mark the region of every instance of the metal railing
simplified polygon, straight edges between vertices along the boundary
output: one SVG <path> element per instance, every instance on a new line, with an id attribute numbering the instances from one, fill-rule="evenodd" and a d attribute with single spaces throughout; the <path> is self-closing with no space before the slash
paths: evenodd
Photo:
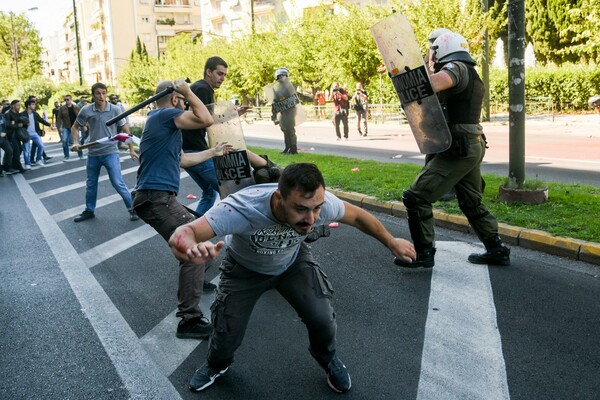
<path id="1" fill-rule="evenodd" d="M 369 123 L 396 123 L 401 124 L 406 123 L 406 119 L 400 106 L 391 104 L 382 104 L 369 105 L 368 114 Z M 306 105 L 302 106 L 305 112 L 308 121 L 316 121 L 329 120 L 333 119 L 333 106 L 329 104 L 324 106 Z M 249 123 L 259 120 L 271 120 L 271 106 L 261 106 L 259 107 L 254 107 L 246 113 L 245 117 L 242 119 Z M 349 109 L 349 120 L 356 120 L 356 112 Z"/>

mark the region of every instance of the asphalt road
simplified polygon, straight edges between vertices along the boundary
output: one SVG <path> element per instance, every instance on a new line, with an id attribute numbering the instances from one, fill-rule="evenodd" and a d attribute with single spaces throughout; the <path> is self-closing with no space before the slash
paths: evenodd
<path id="1" fill-rule="evenodd" d="M 206 355 L 206 342 L 175 339 L 177 264 L 163 240 L 141 221 L 130 222 L 125 207 L 105 176 L 99 185 L 97 218 L 76 224 L 72 220 L 84 207 L 85 161 L 61 162 L 61 151 L 56 143 L 46 148 L 54 162 L 21 175 L 0 178 L 0 399 L 285 399 L 312 400 L 338 397 L 327 388 L 324 374 L 308 354 L 306 332 L 290 306 L 275 292 L 269 292 L 258 302 L 243 343 L 230 370 L 206 391 L 196 395 L 187 389 L 187 382 Z M 514 247 L 511 267 L 474 266 L 466 262 L 467 253 L 483 249 L 475 237 L 438 228 L 436 268 L 426 271 L 401 270 L 393 265 L 391 255 L 381 244 L 351 228 L 342 226 L 311 246 L 317 258 L 333 283 L 338 327 L 338 353 L 352 375 L 353 388 L 344 399 L 596 399 L 600 390 L 600 348 L 598 344 L 600 305 L 599 267 Z M 405 220 L 376 214 L 395 235 L 409 237 Z M 122 153 L 122 168 L 127 186 L 134 187 L 137 164 Z M 201 195 L 193 182 L 184 173 L 179 200 L 193 206 L 187 194 Z M 213 294 L 203 296 L 202 306 L 207 312 Z M 218 281 L 216 266 L 208 271 L 209 278 Z"/>

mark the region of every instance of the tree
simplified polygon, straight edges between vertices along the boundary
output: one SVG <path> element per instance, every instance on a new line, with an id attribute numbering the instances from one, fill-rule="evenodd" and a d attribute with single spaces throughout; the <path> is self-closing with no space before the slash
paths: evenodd
<path id="1" fill-rule="evenodd" d="M 138 103 L 153 95 L 157 84 L 160 79 L 160 70 L 157 60 L 148 56 L 145 46 L 141 46 L 138 36 L 136 47 L 131 54 L 129 62 L 125 65 L 120 74 L 118 80 L 122 87 L 125 98 L 132 103 Z"/>
<path id="2" fill-rule="evenodd" d="M 0 93 L 11 93 L 15 82 L 22 80 L 26 80 L 36 75 L 41 75 L 42 67 L 40 56 L 43 50 L 40 37 L 38 31 L 34 29 L 30 21 L 22 14 L 8 14 L 0 11 Z M 17 64 L 19 72 L 17 77 Z"/>
<path id="3" fill-rule="evenodd" d="M 561 32 L 562 35 L 571 37 L 571 41 L 566 48 L 559 50 L 559 54 L 565 54 L 572 55 L 577 59 L 582 59 L 590 63 L 600 64 L 600 9 L 596 0 L 582 0 L 579 6 L 572 7 L 567 13 L 567 21 Z"/>

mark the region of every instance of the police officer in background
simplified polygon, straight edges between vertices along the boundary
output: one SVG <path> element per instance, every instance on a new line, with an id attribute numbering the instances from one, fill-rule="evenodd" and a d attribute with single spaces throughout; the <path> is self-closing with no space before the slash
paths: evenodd
<path id="1" fill-rule="evenodd" d="M 297 154 L 297 137 L 295 129 L 296 123 L 296 114 L 297 110 L 295 106 L 281 111 L 276 111 L 274 100 L 272 107 L 272 121 L 280 127 L 284 135 L 284 139 L 285 149 L 280 153 L 293 155 Z M 286 98 L 287 99 L 294 96 L 297 98 L 294 87 L 289 81 L 289 73 L 288 69 L 284 67 L 280 67 L 275 72 L 275 78 L 278 84 L 275 87 L 275 98 L 277 99 Z"/>
<path id="2" fill-rule="evenodd" d="M 480 166 L 485 154 L 486 144 L 481 125 L 479 124 L 484 92 L 484 85 L 474 67 L 476 63 L 470 55 L 468 43 L 464 37 L 456 33 L 449 32 L 438 37 L 431 47 L 430 57 L 434 67 L 434 73 L 430 76 L 433 89 L 437 94 L 441 103 L 447 107 L 447 120 L 452 136 L 452 147 L 446 151 L 435 155 L 425 166 L 408 190 L 403 192 L 403 202 L 407 210 L 409 227 L 417 254 L 417 260 L 411 263 L 396 258 L 395 263 L 400 266 L 413 268 L 418 267 L 430 268 L 434 266 L 434 223 L 431 205 L 454 187 L 456 192 L 459 207 L 486 248 L 486 252 L 482 254 L 471 254 L 467 259 L 473 264 L 510 265 L 510 249 L 503 244 L 498 234 L 498 224 L 496 219 L 481 202 L 483 192 Z"/>

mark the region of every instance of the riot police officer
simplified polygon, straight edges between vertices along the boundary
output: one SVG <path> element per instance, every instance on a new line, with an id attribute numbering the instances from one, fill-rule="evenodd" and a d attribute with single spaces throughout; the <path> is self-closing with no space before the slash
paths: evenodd
<path id="1" fill-rule="evenodd" d="M 487 250 L 482 254 L 471 254 L 467 259 L 474 264 L 510 265 L 510 249 L 503 244 L 498 234 L 498 224 L 496 219 L 481 202 L 483 187 L 480 166 L 485 154 L 486 143 L 482 128 L 479 123 L 484 91 L 484 86 L 474 67 L 476 63 L 470 55 L 468 43 L 464 37 L 457 33 L 449 32 L 439 36 L 430 48 L 434 71 L 430 77 L 433 88 L 447 112 L 447 120 L 452 136 L 452 146 L 447 150 L 434 156 L 425 166 L 408 190 L 403 192 L 403 202 L 407 209 L 409 229 L 417 254 L 417 260 L 411 263 L 396 258 L 395 264 L 405 267 L 421 267 L 430 268 L 434 266 L 434 257 L 436 250 L 434 244 L 434 222 L 431 204 L 438 200 L 454 186 L 459 206 Z"/>
<path id="2" fill-rule="evenodd" d="M 297 154 L 297 138 L 295 129 L 296 121 L 297 106 L 299 102 L 295 89 L 289 80 L 289 73 L 288 69 L 284 67 L 280 67 L 275 72 L 276 85 L 275 86 L 275 100 L 272 105 L 272 121 L 280 127 L 284 135 L 285 148 L 281 154 Z"/>

